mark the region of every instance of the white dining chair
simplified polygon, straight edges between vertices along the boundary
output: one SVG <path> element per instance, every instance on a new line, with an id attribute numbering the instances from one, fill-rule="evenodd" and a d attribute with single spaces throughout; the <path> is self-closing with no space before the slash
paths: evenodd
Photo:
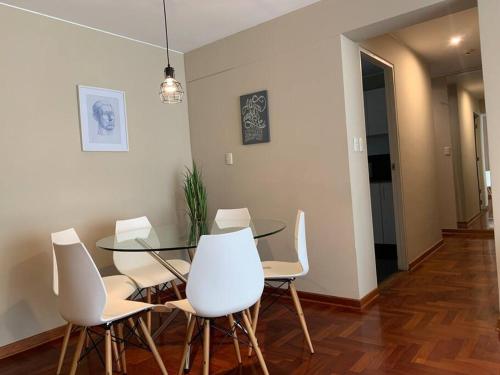
<path id="1" fill-rule="evenodd" d="M 234 209 L 218 209 L 216 213 L 215 220 L 216 222 L 228 225 L 234 224 L 234 226 L 239 226 L 244 227 L 249 226 L 251 220 L 251 216 L 248 208 L 238 208 Z"/>
<path id="2" fill-rule="evenodd" d="M 239 227 L 241 228 L 248 227 L 252 228 L 251 216 L 248 208 L 244 207 L 243 208 L 225 209 L 218 209 L 215 217 L 214 221 L 218 228 L 222 230 L 229 228 Z M 246 311 L 251 322 L 253 322 L 253 318 L 251 313 L 249 309 Z M 254 239 L 255 245 L 258 246 L 258 239 Z"/>
<path id="3" fill-rule="evenodd" d="M 185 361 L 191 341 L 197 318 L 203 318 L 203 374 L 207 375 L 209 371 L 210 330 L 215 318 L 228 316 L 231 323 L 231 332 L 238 360 L 241 364 L 239 348 L 233 314 L 241 312 L 248 336 L 255 350 L 264 373 L 269 374 L 246 310 L 261 298 L 264 285 L 264 274 L 253 238 L 251 230 L 247 228 L 236 232 L 214 235 L 205 235 L 200 238 L 196 253 L 194 257 L 186 289 L 187 299 L 165 303 L 167 307 L 178 308 L 192 315 L 189 320 L 179 375 L 183 372 Z"/>
<path id="4" fill-rule="evenodd" d="M 127 299 L 133 294 L 136 289 L 134 282 L 126 276 L 122 275 L 104 276 L 103 281 L 109 297 L 115 299 Z M 53 244 L 55 243 L 66 244 L 80 243 L 80 239 L 74 228 L 70 228 L 65 230 L 57 232 L 51 234 L 53 261 L 53 292 L 57 297 L 59 294 L 59 283 L 57 265 Z M 56 372 L 57 375 L 61 373 L 62 368 L 71 332 L 73 328 L 73 324 L 68 321 L 66 328 L 60 355 Z"/>
<path id="5" fill-rule="evenodd" d="M 216 225 L 221 229 L 224 229 L 238 227 L 252 227 L 251 215 L 247 207 L 243 208 L 229 209 L 218 209 L 214 220 Z M 258 245 L 258 240 L 255 238 L 255 244 Z"/>
<path id="6" fill-rule="evenodd" d="M 295 247 L 298 258 L 298 262 L 270 261 L 264 261 L 262 264 L 266 281 L 281 281 L 287 284 L 297 312 L 303 332 L 311 353 L 314 353 L 314 350 L 302 308 L 295 285 L 295 279 L 306 275 L 309 270 L 309 266 L 307 248 L 305 222 L 305 215 L 303 211 L 299 210 L 296 217 L 295 234 Z M 260 302 L 255 305 L 253 324 L 255 330 L 257 325 Z M 249 355 L 252 353 L 250 349 Z"/>
<path id="7" fill-rule="evenodd" d="M 137 285 L 141 289 L 146 289 L 146 302 L 151 304 L 152 298 L 152 288 L 170 282 L 175 293 L 178 299 L 182 298 L 177 286 L 176 281 L 177 277 L 163 266 L 150 255 L 145 252 L 123 252 L 115 251 L 113 254 L 113 260 L 116 268 L 123 274 L 131 278 Z M 151 224 L 146 216 L 125 220 L 116 220 L 115 235 L 127 235 L 127 233 L 138 233 L 142 230 L 147 230 L 152 228 Z M 169 259 L 168 261 L 179 273 L 184 275 L 189 273 L 190 265 L 187 261 L 180 259 Z M 147 313 L 147 327 L 151 332 L 151 312 Z"/>
<path id="8" fill-rule="evenodd" d="M 153 305 L 135 301 L 109 298 L 106 288 L 97 268 L 83 243 L 61 244 L 53 243 L 58 269 L 59 312 L 64 319 L 74 325 L 82 327 L 79 336 L 71 367 L 70 374 L 75 374 L 88 329 L 89 327 L 102 326 L 105 330 L 105 367 L 106 375 L 111 375 L 113 370 L 111 349 L 113 341 L 119 341 L 122 353 L 122 365 L 126 373 L 126 366 L 124 352 L 123 329 L 123 321 L 143 312 L 150 311 L 154 309 L 158 311 L 169 311 L 162 305 Z M 138 322 L 146 342 L 163 374 L 168 374 L 155 345 L 143 320 L 139 317 Z M 116 322 L 118 326 L 119 336 L 112 338 L 112 328 Z"/>

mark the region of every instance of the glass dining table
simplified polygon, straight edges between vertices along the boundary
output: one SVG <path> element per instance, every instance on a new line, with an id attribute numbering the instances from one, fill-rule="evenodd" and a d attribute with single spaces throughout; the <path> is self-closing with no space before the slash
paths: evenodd
<path id="1" fill-rule="evenodd" d="M 189 250 L 196 249 L 199 238 L 199 234 L 191 228 L 174 225 L 162 225 L 149 228 L 138 229 L 112 235 L 97 241 L 96 246 L 104 250 L 124 252 L 146 252 L 159 262 L 163 266 L 175 275 L 180 281 L 187 282 L 186 276 L 181 273 L 165 258 L 159 254 L 177 250 L 186 250 L 191 258 L 193 258 Z M 250 227 L 252 231 L 254 239 L 264 238 L 273 235 L 282 231 L 287 227 L 283 221 L 271 219 L 253 219 L 250 221 L 244 222 L 240 220 L 223 220 L 213 221 L 208 234 L 218 234 L 229 233 Z M 155 340 L 170 324 L 179 312 L 179 310 L 175 310 L 158 328 L 152 335 Z M 190 359 L 190 348 L 185 363 L 185 370 L 189 369 Z"/>
<path id="2" fill-rule="evenodd" d="M 124 252 L 147 252 L 162 265 L 182 281 L 187 282 L 186 277 L 179 272 L 167 259 L 159 254 L 171 251 L 196 249 L 199 238 L 199 235 L 189 228 L 175 225 L 162 225 L 128 231 L 109 236 L 97 241 L 96 246 L 104 250 Z M 286 224 L 283 221 L 271 219 L 253 219 L 247 223 L 240 220 L 225 220 L 213 221 L 208 234 L 217 234 L 228 233 L 240 230 L 247 227 L 251 228 L 255 239 L 267 237 L 280 232 L 286 228 Z"/>

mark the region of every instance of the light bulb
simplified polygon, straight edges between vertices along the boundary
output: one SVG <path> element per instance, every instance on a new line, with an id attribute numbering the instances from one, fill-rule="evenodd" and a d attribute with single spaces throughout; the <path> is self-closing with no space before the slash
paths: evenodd
<path id="1" fill-rule="evenodd" d="M 182 99 L 184 92 L 180 83 L 172 77 L 167 77 L 162 83 L 160 87 L 160 98 L 163 103 L 178 103 L 182 102 Z"/>
<path id="2" fill-rule="evenodd" d="M 449 44 L 453 46 L 457 46 L 463 41 L 463 37 L 461 36 L 453 36 L 450 40 Z"/>

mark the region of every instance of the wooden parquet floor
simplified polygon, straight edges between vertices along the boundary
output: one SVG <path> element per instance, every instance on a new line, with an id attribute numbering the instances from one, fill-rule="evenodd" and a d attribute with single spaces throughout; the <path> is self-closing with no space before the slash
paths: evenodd
<path id="1" fill-rule="evenodd" d="M 353 312 L 318 303 L 304 303 L 304 309 L 316 351 L 314 355 L 309 355 L 297 318 L 283 305 L 275 305 L 262 316 L 257 334 L 271 374 L 426 374 L 500 374 L 500 339 L 495 329 L 498 315 L 498 292 L 493 240 L 475 239 L 446 239 L 445 245 L 413 272 L 397 274 L 380 285 L 380 299 L 364 312 Z M 60 340 L 7 359 L 0 361 L 0 374 L 55 374 Z M 238 368 L 231 341 L 217 335 L 213 342 L 211 368 L 211 374 L 262 374 L 254 356 L 250 359 L 244 356 L 244 364 Z M 177 374 L 186 320 L 180 313 L 175 322 L 158 340 L 159 349 L 170 374 Z M 150 353 L 137 349 L 129 349 L 127 353 L 129 374 L 160 374 Z M 78 374 L 97 374 L 104 372 L 94 354 L 80 364 Z M 192 374 L 200 374 L 202 352 L 199 345 L 195 345 Z M 63 371 L 68 371 L 69 357 Z"/>

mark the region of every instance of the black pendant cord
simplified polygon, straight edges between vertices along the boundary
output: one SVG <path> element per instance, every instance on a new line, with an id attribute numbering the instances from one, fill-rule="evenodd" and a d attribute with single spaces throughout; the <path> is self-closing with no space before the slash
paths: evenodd
<path id="1" fill-rule="evenodd" d="M 167 16 L 166 11 L 166 7 L 165 0 L 163 0 L 164 17 L 165 29 L 166 42 L 167 54 L 167 61 L 168 67 L 170 67 L 169 56 L 169 50 L 168 35 Z"/>

